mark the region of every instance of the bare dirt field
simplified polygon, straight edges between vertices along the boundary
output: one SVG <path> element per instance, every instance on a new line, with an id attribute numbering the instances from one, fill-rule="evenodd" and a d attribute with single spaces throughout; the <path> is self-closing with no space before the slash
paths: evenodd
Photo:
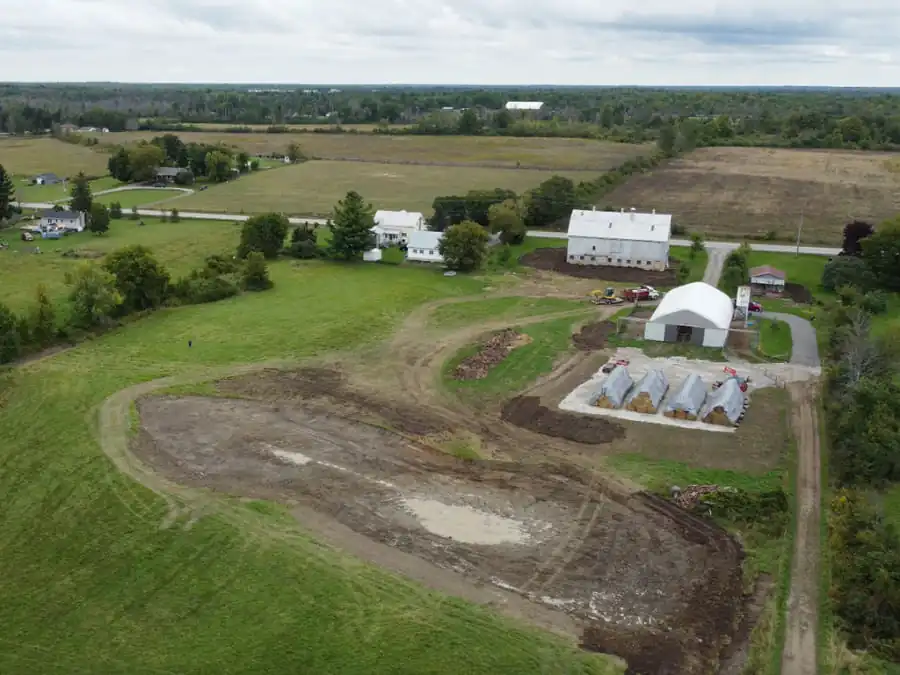
<path id="1" fill-rule="evenodd" d="M 802 212 L 803 218 L 802 240 L 806 243 L 839 243 L 843 226 L 851 219 L 857 218 L 877 223 L 900 212 L 900 173 L 895 169 L 898 155 L 894 153 L 750 148 L 702 148 L 649 173 L 635 175 L 605 198 L 610 205 L 673 213 L 675 221 L 690 231 L 701 231 L 709 235 L 734 238 L 743 235 L 761 236 L 773 230 L 783 240 L 795 238 Z"/>
<path id="2" fill-rule="evenodd" d="M 634 268 L 624 268 L 608 266 L 582 265 L 572 264 L 566 260 L 566 248 L 540 248 L 526 254 L 520 258 L 520 263 L 525 266 L 542 270 L 553 271 L 570 276 L 581 278 L 600 279 L 613 282 L 650 284 L 656 286 L 674 286 L 676 282 L 676 273 L 674 267 L 662 272 L 647 271 Z M 677 266 L 677 260 L 671 259 L 670 263 Z"/>
<path id="3" fill-rule="evenodd" d="M 564 464 L 556 465 L 459 460 L 410 441 L 410 432 L 441 427 L 441 419 L 405 428 L 405 409 L 400 405 L 392 423 L 402 425 L 396 432 L 358 420 L 384 409 L 385 404 L 343 394 L 328 371 L 309 371 L 293 378 L 301 384 L 302 403 L 202 398 L 149 397 L 138 402 L 143 429 L 133 444 L 139 457 L 162 475 L 180 483 L 248 497 L 271 499 L 319 514 L 369 539 L 374 547 L 388 546 L 426 561 L 438 569 L 463 574 L 471 583 L 505 589 L 578 621 L 584 647 L 628 658 L 635 672 L 658 672 L 663 663 L 678 673 L 703 672 L 716 661 L 739 612 L 734 599 L 741 594 L 740 549 L 728 535 L 649 495 L 621 493 Z M 244 378 L 223 383 L 232 392 L 254 390 L 260 380 Z"/>
<path id="4" fill-rule="evenodd" d="M 219 143 L 240 148 L 252 154 L 265 155 L 285 152 L 289 143 L 296 142 L 308 157 L 319 159 L 382 163 L 464 166 L 495 168 L 527 168 L 545 170 L 605 171 L 620 165 L 626 160 L 652 152 L 653 145 L 625 144 L 583 139 L 571 139 L 451 136 L 445 137 L 408 135 L 303 133 L 291 134 L 204 132 L 179 132 L 178 136 L 185 142 Z M 103 144 L 125 144 L 157 137 L 162 132 L 122 132 L 98 136 Z"/>

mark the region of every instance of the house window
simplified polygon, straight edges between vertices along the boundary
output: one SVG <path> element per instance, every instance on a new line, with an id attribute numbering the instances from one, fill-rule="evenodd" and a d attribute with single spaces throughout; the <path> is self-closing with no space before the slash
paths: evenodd
<path id="1" fill-rule="evenodd" d="M 590 256 L 590 261 L 595 262 L 595 256 Z"/>
<path id="2" fill-rule="evenodd" d="M 586 258 L 583 255 L 578 258 L 583 261 Z"/>
<path id="3" fill-rule="evenodd" d="M 617 264 L 621 264 L 622 263 L 622 259 L 617 259 Z"/>
<path id="4" fill-rule="evenodd" d="M 626 259 L 626 264 L 630 265 L 631 264 L 631 260 L 629 258 L 627 261 Z"/>
<path id="5" fill-rule="evenodd" d="M 576 257 L 575 255 L 569 255 L 569 259 L 570 261 L 574 261 Z"/>

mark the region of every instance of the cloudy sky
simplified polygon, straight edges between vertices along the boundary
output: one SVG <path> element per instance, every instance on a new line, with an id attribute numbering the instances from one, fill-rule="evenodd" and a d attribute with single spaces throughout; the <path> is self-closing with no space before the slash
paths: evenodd
<path id="1" fill-rule="evenodd" d="M 900 2 L 896 0 L 481 0 L 30 0 L 0 0 L 0 81 L 246 82 L 259 83 L 371 83 L 788 85 L 900 86 Z"/>

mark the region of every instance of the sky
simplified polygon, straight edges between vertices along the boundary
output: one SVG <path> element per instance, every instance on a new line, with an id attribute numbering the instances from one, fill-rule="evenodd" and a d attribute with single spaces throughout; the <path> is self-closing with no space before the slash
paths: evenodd
<path id="1" fill-rule="evenodd" d="M 894 0 L 407 0 L 0 0 L 0 81 L 54 81 L 354 84 L 416 83 L 420 84 L 703 85 L 900 86 L 900 2 Z"/>

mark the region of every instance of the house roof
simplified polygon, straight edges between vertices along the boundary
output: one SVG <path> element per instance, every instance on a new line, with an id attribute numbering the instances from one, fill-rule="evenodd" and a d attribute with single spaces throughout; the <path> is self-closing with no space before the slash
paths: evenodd
<path id="1" fill-rule="evenodd" d="M 47 218 L 47 217 L 65 220 L 79 220 L 81 215 L 79 212 L 71 211 L 59 211 L 47 210 L 42 213 L 42 218 Z"/>
<path id="2" fill-rule="evenodd" d="M 181 173 L 188 172 L 188 169 L 180 167 L 161 167 L 157 169 L 156 174 L 158 176 L 170 176 L 174 177 L 180 175 Z"/>
<path id="3" fill-rule="evenodd" d="M 714 329 L 729 329 L 732 320 L 734 309 L 731 299 L 727 294 L 704 282 L 694 282 L 671 290 L 663 298 L 650 318 L 650 322 Z"/>
<path id="4" fill-rule="evenodd" d="M 573 210 L 569 220 L 568 237 L 575 237 L 655 242 L 668 242 L 671 236 L 671 214 L 641 213 L 633 211 L 619 211 Z"/>
<path id="5" fill-rule="evenodd" d="M 542 102 L 518 101 L 510 101 L 505 104 L 505 110 L 539 110 L 543 107 L 544 103 Z"/>
<path id="6" fill-rule="evenodd" d="M 407 246 L 409 248 L 437 249 L 439 243 L 443 236 L 443 232 L 423 231 L 414 231 L 410 234 Z"/>
<path id="7" fill-rule="evenodd" d="M 417 229 L 419 225 L 420 220 L 425 220 L 422 212 L 394 211 L 379 210 L 375 212 L 374 220 L 377 226 L 391 228 L 408 228 Z"/>
<path id="8" fill-rule="evenodd" d="M 784 280 L 786 276 L 785 272 L 776 268 L 766 265 L 755 267 L 749 270 L 750 277 L 771 276 L 775 278 Z"/>
<path id="9" fill-rule="evenodd" d="M 37 178 L 50 179 L 60 180 L 58 176 L 54 173 L 50 172 L 46 173 L 42 173 L 35 176 L 36 180 Z"/>

